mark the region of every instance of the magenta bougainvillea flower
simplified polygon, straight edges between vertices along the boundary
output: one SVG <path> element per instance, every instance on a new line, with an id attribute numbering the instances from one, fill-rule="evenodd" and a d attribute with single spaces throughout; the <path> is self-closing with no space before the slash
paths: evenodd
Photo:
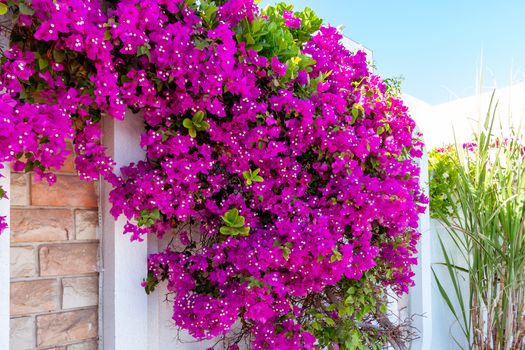
<path id="1" fill-rule="evenodd" d="M 342 36 L 335 28 L 324 26 L 311 10 L 297 12 L 283 4 L 260 11 L 253 0 L 209 1 L 126 0 L 104 5 L 94 0 L 36 0 L 11 5 L 17 18 L 0 73 L 0 88 L 6 91 L 0 98 L 0 161 L 11 162 L 16 170 L 34 171 L 35 175 L 53 184 L 53 169 L 59 169 L 68 155 L 68 142 L 73 142 L 79 176 L 86 180 L 105 179 L 115 187 L 110 196 L 113 216 L 124 215 L 128 220 L 125 229 L 132 240 L 141 241 L 145 235 L 174 236 L 167 250 L 149 256 L 149 274 L 143 284 L 148 293 L 163 280 L 174 295 L 173 321 L 199 340 L 222 336 L 231 350 L 244 339 L 255 349 L 312 349 L 319 346 L 344 344 L 354 328 L 364 345 L 366 332 L 358 330 L 366 315 L 375 315 L 389 287 L 401 294 L 411 286 L 416 253 L 418 217 L 426 201 L 419 187 L 419 168 L 415 159 L 422 155 L 422 145 L 404 103 L 389 91 L 383 80 L 369 70 L 364 52 L 350 52 L 340 43 Z M 127 110 L 143 114 L 145 126 L 141 141 L 146 157 L 116 173 L 113 162 L 105 153 L 100 126 L 102 116 L 123 119 Z"/>

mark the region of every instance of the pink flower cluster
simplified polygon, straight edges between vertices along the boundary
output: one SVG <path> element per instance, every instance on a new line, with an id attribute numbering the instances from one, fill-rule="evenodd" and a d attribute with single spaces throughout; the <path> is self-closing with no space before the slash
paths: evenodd
<path id="1" fill-rule="evenodd" d="M 8 91 L 0 97 L 0 160 L 11 162 L 16 169 L 32 170 L 52 183 L 54 178 L 49 169 L 60 168 L 67 154 L 68 139 L 75 145 L 77 167 L 82 178 L 89 180 L 102 176 L 115 186 L 110 198 L 113 216 L 125 215 L 131 239 L 142 240 L 145 234 L 178 235 L 178 244 L 150 257 L 146 289 L 165 279 L 175 295 L 173 320 L 200 340 L 236 332 L 250 339 L 254 349 L 314 349 L 315 337 L 303 328 L 308 316 L 304 298 L 325 293 L 327 287 L 337 285 L 342 279 L 359 279 L 370 269 L 385 271 L 381 283 L 403 293 L 410 287 L 418 236 L 418 214 L 424 210 L 424 199 L 419 187 L 419 168 L 414 159 L 421 156 L 422 144 L 414 133 L 414 124 L 400 98 L 388 95 L 383 80 L 369 71 L 364 52 L 351 53 L 340 44 L 341 34 L 333 27 L 309 28 L 307 41 L 301 41 L 309 24 L 299 15 L 285 9 L 278 21 L 262 15 L 252 0 L 209 1 L 125 0 L 103 7 L 94 0 L 32 0 L 32 14 L 21 14 L 15 27 L 12 46 L 0 71 L 0 87 Z M 113 161 L 105 155 L 99 123 L 103 113 L 122 120 L 127 109 L 143 113 L 146 129 L 141 141 L 147 158 L 122 169 L 120 178 L 113 173 Z M 283 35 L 298 52 L 256 46 L 256 30 L 262 43 L 265 35 Z M 238 213 L 233 223 L 227 219 L 232 212 Z M 197 227 L 189 233 L 179 227 Z"/>
<path id="2" fill-rule="evenodd" d="M 11 161 L 15 170 L 32 170 L 41 178 L 46 178 L 51 185 L 54 181 L 54 176 L 48 169 L 59 169 L 70 152 L 67 148 L 67 142 L 73 142 L 77 156 L 76 163 L 80 176 L 87 180 L 96 180 L 101 174 L 115 185 L 118 181 L 113 172 L 113 163 L 105 154 L 105 148 L 101 146 L 100 117 L 94 117 L 94 111 L 101 111 L 121 120 L 127 108 L 119 97 L 121 92 L 117 82 L 118 75 L 114 67 L 111 43 L 104 39 L 105 31 L 104 24 L 107 18 L 99 1 L 58 1 L 36 0 L 31 3 L 32 8 L 24 7 L 31 10 L 32 17 L 19 9 L 19 18 L 13 29 L 11 48 L 4 55 L 6 62 L 2 65 L 0 73 L 0 88 L 6 91 L 0 99 L 0 109 L 2 113 L 0 120 L 0 160 Z M 74 55 L 78 56 L 78 60 L 90 60 L 92 74 L 88 77 L 81 63 L 72 64 L 66 60 Z M 29 35 L 47 49 L 46 56 L 37 51 L 26 36 Z M 65 77 L 75 69 L 86 81 L 68 81 Z"/>

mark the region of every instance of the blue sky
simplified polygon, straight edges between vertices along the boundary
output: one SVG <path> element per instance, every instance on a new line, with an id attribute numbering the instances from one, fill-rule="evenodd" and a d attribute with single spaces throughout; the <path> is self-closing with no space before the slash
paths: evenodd
<path id="1" fill-rule="evenodd" d="M 504 87 L 514 83 L 525 81 L 525 0 L 442 0 L 438 1 L 424 0 L 375 0 L 286 0 L 298 9 L 310 7 L 330 25 L 345 25 L 345 35 L 359 42 L 373 51 L 375 63 L 383 77 L 404 76 L 403 91 L 432 104 L 472 95 L 477 91 L 476 75 L 483 66 L 485 88 Z M 280 1 L 264 0 L 261 7 Z"/>

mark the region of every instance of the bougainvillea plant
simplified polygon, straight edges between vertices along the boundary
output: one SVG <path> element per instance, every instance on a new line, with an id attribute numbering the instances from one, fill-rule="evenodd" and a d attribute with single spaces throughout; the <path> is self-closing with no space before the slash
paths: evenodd
<path id="1" fill-rule="evenodd" d="M 294 13 L 292 6 L 282 4 L 260 10 L 253 0 L 128 0 L 104 2 L 93 0 L 0 0 L 0 13 L 10 12 L 14 19 L 10 37 L 10 49 L 2 54 L 0 112 L 0 159 L 19 171 L 32 171 L 36 177 L 54 183 L 53 169 L 59 169 L 68 155 L 68 141 L 74 145 L 78 175 L 85 180 L 103 178 L 115 187 L 110 196 L 113 216 L 124 215 L 128 220 L 125 230 L 132 240 L 142 241 L 145 235 L 173 236 L 173 243 L 165 251 L 149 256 L 149 273 L 143 284 L 148 293 L 164 280 L 173 296 L 173 322 L 199 340 L 217 338 L 230 350 L 245 342 L 253 349 L 378 348 L 387 340 L 394 344 L 400 336 L 385 315 L 386 291 L 405 293 L 413 283 L 411 267 L 416 263 L 418 214 L 424 210 L 425 199 L 420 190 L 417 159 L 422 153 L 422 143 L 401 99 L 390 94 L 383 80 L 369 71 L 364 52 L 351 53 L 340 44 L 341 35 L 334 27 L 324 26 L 310 9 Z M 101 142 L 101 118 L 124 119 L 128 110 L 142 115 L 146 126 L 140 142 L 146 153 L 145 159 L 116 171 Z"/>

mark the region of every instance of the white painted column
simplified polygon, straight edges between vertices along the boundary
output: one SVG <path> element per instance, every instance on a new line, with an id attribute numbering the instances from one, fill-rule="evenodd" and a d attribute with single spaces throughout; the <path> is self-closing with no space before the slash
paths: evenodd
<path id="1" fill-rule="evenodd" d="M 159 293 L 159 288 L 156 288 L 148 297 L 148 350 L 162 350 L 160 343 L 160 322 L 161 320 L 160 315 L 163 307 L 171 309 L 171 306 L 164 302 L 164 295 Z M 157 237 L 153 236 L 149 236 L 147 239 L 147 246 L 148 254 L 157 253 L 160 251 Z"/>
<path id="2" fill-rule="evenodd" d="M 414 267 L 415 277 L 415 286 L 409 291 L 409 311 L 410 315 L 415 315 L 413 325 L 419 332 L 420 338 L 412 342 L 411 349 L 418 350 L 430 350 L 432 342 L 432 283 L 431 260 L 431 235 L 430 228 L 429 207 L 426 212 L 420 216 L 419 225 L 419 229 L 421 236 L 418 246 L 418 264 Z M 429 195 L 428 188 L 428 155 L 425 149 L 423 157 L 420 162 L 421 169 L 420 180 L 420 185 L 427 197 Z"/>
<path id="3" fill-rule="evenodd" d="M 10 229 L 8 228 L 0 234 L 0 349 L 9 349 L 9 344 L 10 334 L 9 330 L 10 322 L 10 238 Z M 10 169 L 8 164 L 5 164 L 5 168 L 0 171 L 0 184 L 1 187 L 8 192 L 8 197 L 10 194 Z M 1 199 L 0 202 L 0 216 L 4 216 L 9 224 L 10 210 L 10 205 L 9 200 Z"/>
<path id="4" fill-rule="evenodd" d="M 122 216 L 116 221 L 109 212 L 111 205 L 108 200 L 112 185 L 103 182 L 101 191 L 102 205 L 101 210 L 103 221 L 102 232 L 102 292 L 102 348 L 106 350 L 143 350 L 153 348 L 148 343 L 149 330 L 152 325 L 148 319 L 148 297 L 141 286 L 141 282 L 147 273 L 147 242 L 130 242 L 129 235 L 124 236 L 123 231 L 126 220 Z M 109 118 L 104 119 L 104 142 L 109 154 L 117 164 L 116 169 L 144 158 L 144 153 L 140 146 L 140 137 L 144 129 L 144 123 L 141 116 L 128 113 L 124 121 L 115 121 Z"/>
<path id="5" fill-rule="evenodd" d="M 159 242 L 155 236 L 149 236 L 142 242 L 130 242 L 130 237 L 122 232 L 126 221 L 122 216 L 116 221 L 109 212 L 111 205 L 108 200 L 112 186 L 103 182 L 101 186 L 102 242 L 102 275 L 101 348 L 105 350 L 202 350 L 207 348 L 214 342 L 201 342 L 197 344 L 186 332 L 178 333 L 172 318 L 172 305 L 164 302 L 167 291 L 164 284 L 148 296 L 140 284 L 147 273 L 147 253 L 155 253 L 166 248 L 167 242 Z M 109 154 L 117 164 L 117 168 L 144 159 L 144 153 L 140 146 L 140 137 L 144 130 L 144 122 L 141 116 L 128 114 L 125 121 L 115 121 L 108 118 L 104 119 L 104 142 Z M 180 336 L 185 342 L 179 342 Z"/>

